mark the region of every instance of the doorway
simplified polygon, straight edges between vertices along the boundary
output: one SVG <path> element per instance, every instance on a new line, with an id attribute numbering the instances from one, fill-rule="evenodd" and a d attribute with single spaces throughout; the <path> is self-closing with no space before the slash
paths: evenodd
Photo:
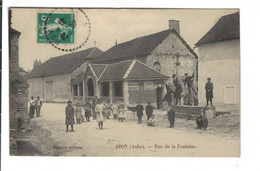
<path id="1" fill-rule="evenodd" d="M 46 96 L 46 101 L 49 102 L 53 102 L 53 81 L 46 81 L 46 86 L 45 84 L 46 88 L 46 95 L 45 98 Z"/>
<path id="2" fill-rule="evenodd" d="M 87 84 L 87 96 L 94 96 L 94 84 L 92 79 L 90 79 L 92 78 L 88 79 Z"/>
<path id="3" fill-rule="evenodd" d="M 156 90 L 156 97 L 157 107 L 158 109 L 162 108 L 162 103 L 161 102 L 163 98 L 163 88 L 162 87 L 158 87 Z"/>
<path id="4" fill-rule="evenodd" d="M 236 86 L 234 85 L 227 85 L 225 86 L 224 87 L 224 103 L 227 104 L 236 104 Z"/>

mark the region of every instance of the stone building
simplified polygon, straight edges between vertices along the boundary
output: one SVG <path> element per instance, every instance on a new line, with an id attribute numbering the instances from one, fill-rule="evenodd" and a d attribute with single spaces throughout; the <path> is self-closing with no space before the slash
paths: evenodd
<path id="1" fill-rule="evenodd" d="M 14 129 L 21 128 L 21 127 L 25 128 L 28 122 L 28 106 L 27 108 L 28 100 L 28 84 L 26 80 L 23 75 L 20 74 L 19 59 L 19 37 L 21 33 L 18 31 L 10 27 L 9 30 L 9 72 L 10 70 L 9 76 L 10 94 L 9 99 L 10 97 L 10 128 Z"/>
<path id="2" fill-rule="evenodd" d="M 35 69 L 34 69 L 27 75 L 29 86 L 29 96 L 40 96 L 40 98 L 47 102 L 65 102 L 72 98 L 71 95 L 71 89 L 70 82 L 83 72 L 86 72 L 87 64 L 96 57 L 103 52 L 99 49 L 95 47 L 91 48 L 77 52 L 72 53 L 56 57 L 51 58 L 45 62 Z"/>
<path id="3" fill-rule="evenodd" d="M 199 103 L 202 105 L 206 104 L 205 93 L 205 84 L 209 76 L 214 84 L 214 93 L 213 104 L 240 104 L 240 37 L 239 12 L 233 14 L 222 16 L 212 28 L 195 44 L 198 49 L 199 56 L 198 65 L 199 75 L 198 79 L 199 91 Z"/>
<path id="4" fill-rule="evenodd" d="M 169 29 L 160 32 L 145 36 L 134 39 L 123 43 L 117 44 L 106 51 L 92 61 L 90 62 L 94 64 L 89 67 L 96 67 L 97 64 L 99 64 L 101 68 L 107 66 L 104 64 L 113 64 L 124 61 L 134 60 L 141 61 L 136 64 L 142 63 L 147 67 L 152 68 L 160 73 L 167 77 L 165 81 L 165 77 L 163 83 L 173 84 L 171 78 L 173 74 L 177 75 L 182 85 L 184 82 L 184 74 L 187 73 L 190 75 L 195 74 L 194 83 L 195 87 L 197 87 L 197 55 L 180 35 L 180 28 L 179 21 L 173 20 L 169 20 Z M 153 83 L 147 83 L 145 84 L 155 87 L 157 92 L 157 97 L 152 97 L 153 95 L 146 99 L 155 98 L 157 102 L 161 101 L 163 96 L 166 92 L 166 88 L 160 83 L 155 82 Z M 141 81 L 137 83 L 128 83 L 128 87 L 144 86 L 144 82 Z M 106 80 L 106 83 L 101 83 L 105 86 L 110 87 L 109 82 L 114 81 L 112 77 L 111 80 Z M 113 85 L 119 88 L 124 86 L 118 83 L 117 85 Z M 184 88 L 183 96 L 188 91 Z M 121 72 L 120 68 L 114 72 Z M 135 71 L 137 75 L 142 73 L 137 71 Z M 176 63 L 181 63 L 177 67 Z M 145 91 L 140 91 L 140 93 L 145 93 Z M 98 94 L 96 94 L 101 97 L 103 95 Z M 131 97 L 129 101 L 131 104 Z M 157 84 L 162 86 L 156 86 Z M 102 88 L 101 90 L 98 92 L 102 92 Z M 138 94 L 141 96 L 144 94 Z M 100 82 L 102 80 L 97 80 Z"/>

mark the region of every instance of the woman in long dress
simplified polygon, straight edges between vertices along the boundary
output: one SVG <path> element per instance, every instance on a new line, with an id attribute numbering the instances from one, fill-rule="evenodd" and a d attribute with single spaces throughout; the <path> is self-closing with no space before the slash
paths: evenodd
<path id="1" fill-rule="evenodd" d="M 104 106 L 102 103 L 102 100 L 100 99 L 98 99 L 98 103 L 95 108 L 96 116 L 96 120 L 98 123 L 99 129 L 103 129 L 103 122 L 105 121 L 104 112 L 105 107 Z"/>
<path id="2" fill-rule="evenodd" d="M 69 100 L 68 103 L 68 105 L 65 110 L 66 119 L 65 122 L 66 128 L 66 132 L 68 132 L 68 126 L 71 125 L 71 131 L 74 132 L 73 128 L 73 124 L 75 124 L 74 115 L 74 107 L 72 105 L 72 101 Z"/>

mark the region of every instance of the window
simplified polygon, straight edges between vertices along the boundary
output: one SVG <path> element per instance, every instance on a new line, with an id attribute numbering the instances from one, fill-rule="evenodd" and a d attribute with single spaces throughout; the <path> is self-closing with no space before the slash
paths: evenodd
<path id="1" fill-rule="evenodd" d="M 73 96 L 78 96 L 77 85 L 73 85 L 72 88 L 72 92 Z"/>
<path id="2" fill-rule="evenodd" d="M 114 93 L 115 97 L 123 97 L 123 92 L 122 81 L 117 81 L 119 82 L 114 82 Z"/>
<path id="3" fill-rule="evenodd" d="M 155 62 L 154 65 L 154 69 L 158 71 L 161 71 L 161 66 L 159 62 Z"/>
<path id="4" fill-rule="evenodd" d="M 101 84 L 101 96 L 106 97 L 110 96 L 109 95 L 109 82 L 104 82 L 102 83 Z"/>

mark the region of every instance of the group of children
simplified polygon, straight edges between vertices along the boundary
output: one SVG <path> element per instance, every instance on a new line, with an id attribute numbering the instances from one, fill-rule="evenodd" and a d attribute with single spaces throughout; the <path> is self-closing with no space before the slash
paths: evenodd
<path id="1" fill-rule="evenodd" d="M 125 119 L 126 107 L 122 99 L 119 103 L 114 103 L 110 104 L 108 100 L 107 103 L 102 103 L 102 100 L 100 99 L 95 98 L 92 104 L 87 100 L 85 104 L 84 105 L 80 105 L 80 103 L 76 103 L 74 108 L 72 105 L 72 101 L 68 101 L 68 105 L 65 110 L 66 119 L 65 123 L 66 127 L 66 132 L 68 132 L 68 126 L 71 125 L 71 130 L 74 131 L 73 128 L 74 123 L 75 125 L 74 115 L 76 118 L 76 123 L 79 124 L 84 121 L 83 112 L 86 118 L 86 122 L 90 122 L 90 117 L 94 116 L 93 117 L 98 123 L 98 127 L 99 129 L 103 129 L 103 124 L 105 120 L 106 119 L 110 119 L 112 113 L 112 115 L 114 120 L 118 120 L 119 122 L 123 122 Z M 145 109 L 147 117 L 147 125 L 155 128 L 155 124 L 153 112 L 153 107 L 149 102 Z M 143 111 L 144 109 L 140 101 L 138 101 L 138 105 L 135 107 L 128 107 L 131 111 L 136 112 L 137 112 L 138 119 L 138 123 L 141 124 L 142 123 Z"/>
<path id="2" fill-rule="evenodd" d="M 113 119 L 115 120 L 119 119 L 119 122 L 123 122 L 125 119 L 126 107 L 122 99 L 118 104 L 116 103 L 110 104 L 109 101 L 108 102 L 103 104 L 101 99 L 95 99 L 92 105 L 90 104 L 88 100 L 84 106 L 80 106 L 80 104 L 76 102 L 75 109 L 72 105 L 72 101 L 68 101 L 68 106 L 67 106 L 65 111 L 66 117 L 66 133 L 68 130 L 68 126 L 71 125 L 71 130 L 74 131 L 73 128 L 73 124 L 75 124 L 74 118 L 74 114 L 76 116 L 76 120 L 77 124 L 79 124 L 84 121 L 83 115 L 83 111 L 84 111 L 87 123 L 91 121 L 88 119 L 92 116 L 98 123 L 98 127 L 99 129 L 103 129 L 103 124 L 106 118 L 110 119 L 111 114 L 113 115 Z M 145 106 L 145 110 L 147 117 L 147 126 L 154 127 L 156 126 L 155 123 L 153 112 L 154 109 L 152 105 L 151 105 L 149 101 L 146 107 Z M 127 107 L 127 109 L 133 112 L 136 112 L 137 114 L 138 119 L 138 123 L 141 124 L 143 115 L 144 108 L 140 101 L 139 100 L 137 106 L 133 107 Z M 207 119 L 205 115 L 202 110 L 202 114 L 196 120 L 198 130 L 199 129 L 207 129 L 208 123 Z M 175 116 L 174 106 L 172 104 L 171 106 L 167 113 L 169 122 L 170 122 L 170 128 L 174 128 Z"/>

